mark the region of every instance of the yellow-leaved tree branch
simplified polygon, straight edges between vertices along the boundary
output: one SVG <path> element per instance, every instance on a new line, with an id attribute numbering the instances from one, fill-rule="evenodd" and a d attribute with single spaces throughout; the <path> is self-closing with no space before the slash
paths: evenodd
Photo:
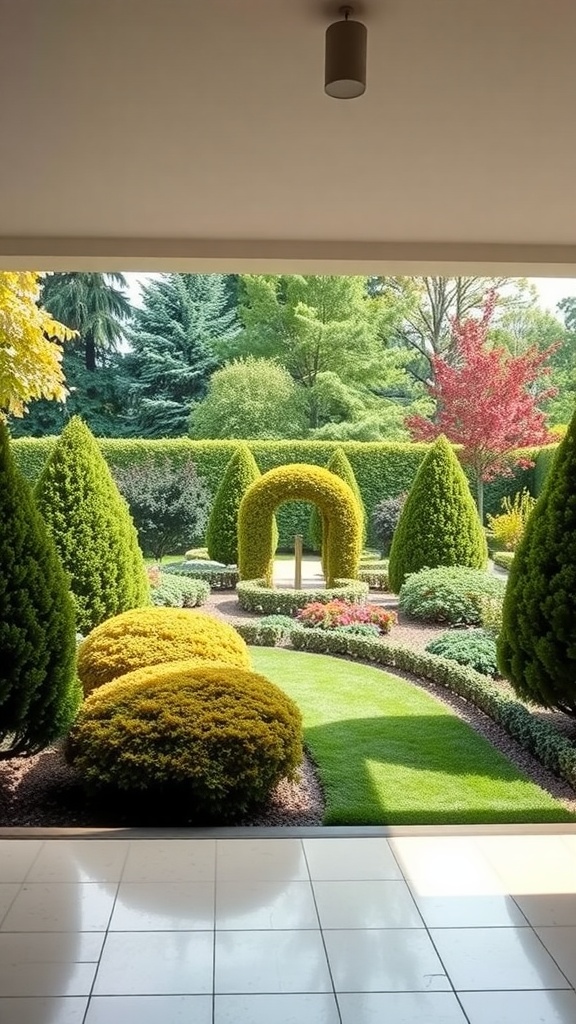
<path id="1" fill-rule="evenodd" d="M 53 319 L 49 313 L 38 305 L 40 290 L 40 274 L 33 272 L 0 272 L 0 419 L 5 419 L 8 414 L 17 417 L 23 416 L 30 400 L 42 398 L 64 401 L 67 394 L 62 366 L 62 343 L 76 336 L 76 332 Z"/>

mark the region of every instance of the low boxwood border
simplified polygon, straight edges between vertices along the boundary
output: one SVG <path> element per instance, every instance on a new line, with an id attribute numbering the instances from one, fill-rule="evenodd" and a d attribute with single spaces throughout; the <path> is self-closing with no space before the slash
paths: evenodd
<path id="1" fill-rule="evenodd" d="M 363 568 L 361 567 L 358 572 L 358 579 L 363 582 L 367 583 L 370 589 L 375 590 L 379 590 L 388 592 L 390 590 L 388 573 L 388 569 L 381 569 Z"/>
<path id="2" fill-rule="evenodd" d="M 508 551 L 501 551 L 499 552 L 493 552 L 492 557 L 494 564 L 508 571 L 510 570 L 514 559 L 514 552 Z"/>
<path id="3" fill-rule="evenodd" d="M 267 587 L 264 580 L 245 580 L 239 582 L 236 588 L 240 608 L 244 611 L 263 615 L 274 614 L 294 615 L 297 611 L 312 602 L 327 603 L 335 599 L 342 599 L 357 603 L 365 603 L 369 590 L 368 584 L 357 580 L 336 580 L 336 587 L 314 590 L 275 589 Z"/>
<path id="4" fill-rule="evenodd" d="M 208 583 L 211 589 L 218 590 L 234 590 L 239 580 L 239 574 L 237 569 L 233 567 L 228 567 L 220 569 L 212 568 L 208 567 L 204 569 L 197 566 L 192 568 L 186 566 L 186 563 L 171 563 L 161 567 L 163 572 L 198 580 L 202 580 Z"/>
<path id="5" fill-rule="evenodd" d="M 528 708 L 512 697 L 505 694 L 487 677 L 473 670 L 438 656 L 413 650 L 405 646 L 375 639 L 353 637 L 337 630 L 307 629 L 296 625 L 290 634 L 290 642 L 296 650 L 333 655 L 344 655 L 408 672 L 440 685 L 470 702 L 504 728 L 507 733 L 555 774 L 576 788 L 576 746 L 549 723 L 535 719 Z"/>

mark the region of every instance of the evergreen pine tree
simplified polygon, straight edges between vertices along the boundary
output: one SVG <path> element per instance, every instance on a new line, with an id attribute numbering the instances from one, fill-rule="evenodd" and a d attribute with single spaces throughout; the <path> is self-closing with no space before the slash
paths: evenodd
<path id="1" fill-rule="evenodd" d="M 147 576 L 135 529 L 127 504 L 120 494 L 95 439 L 86 426 L 78 417 L 74 417 L 66 427 L 55 445 L 36 486 L 36 496 L 41 513 L 56 544 L 62 562 L 69 575 L 76 606 L 78 629 L 85 634 L 104 620 L 123 611 L 147 604 L 149 595 Z"/>
<path id="2" fill-rule="evenodd" d="M 462 566 L 474 568 L 485 568 L 487 560 L 487 547 L 484 533 L 466 477 L 447 439 L 442 434 L 435 442 L 420 465 L 394 534 L 389 559 L 389 576 L 391 588 L 397 594 L 407 575 L 427 567 L 446 566 Z"/>
<path id="3" fill-rule="evenodd" d="M 327 464 L 327 469 L 339 477 L 350 486 L 355 495 L 362 513 L 363 526 L 362 544 L 365 548 L 367 535 L 366 520 L 366 513 L 360 490 L 352 467 L 343 448 L 338 447 L 333 452 Z M 312 510 L 309 522 L 309 534 L 314 550 L 322 551 L 322 521 L 318 510 L 315 505 Z"/>
<path id="4" fill-rule="evenodd" d="M 235 334 L 237 319 L 236 309 L 230 307 L 230 290 L 225 275 L 180 274 L 165 274 L 148 284 L 143 291 L 143 306 L 135 310 L 132 328 L 129 333 L 132 350 L 124 359 L 122 365 L 124 389 L 130 406 L 134 410 L 132 431 L 135 436 L 160 437 L 186 435 L 191 404 L 204 396 L 209 378 L 219 363 L 214 347 L 216 342 L 221 344 Z"/>
<path id="5" fill-rule="evenodd" d="M 261 474 L 253 455 L 247 445 L 241 443 L 229 461 L 215 498 L 207 529 L 206 539 L 209 557 L 228 565 L 238 564 L 238 512 L 243 496 L 248 489 Z M 277 527 L 274 520 L 275 547 L 278 541 Z"/>
<path id="6" fill-rule="evenodd" d="M 6 427 L 0 422 L 0 614 L 0 739 L 3 758 L 22 753 L 32 753 L 48 745 L 68 730 L 82 696 L 76 677 L 76 642 L 73 604 L 65 574 L 59 560 L 55 546 L 35 505 L 29 485 L 13 463 Z"/>
<path id="7" fill-rule="evenodd" d="M 498 663 L 501 673 L 508 678 L 519 696 L 549 708 L 555 708 L 576 716 L 576 619 L 574 613 L 574 596 L 576 592 L 576 416 L 574 416 L 565 437 L 559 447 L 537 504 L 529 519 L 512 564 L 504 601 L 502 629 L 498 641 Z"/>

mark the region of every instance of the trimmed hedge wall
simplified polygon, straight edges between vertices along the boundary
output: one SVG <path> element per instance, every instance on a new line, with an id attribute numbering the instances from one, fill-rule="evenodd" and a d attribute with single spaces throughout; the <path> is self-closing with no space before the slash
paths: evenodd
<path id="1" fill-rule="evenodd" d="M 214 440 L 196 441 L 186 438 L 160 440 L 136 439 L 98 439 L 102 452 L 111 469 L 149 460 L 155 456 L 160 460 L 167 458 L 179 464 L 192 457 L 200 475 L 205 479 L 212 493 L 216 493 L 230 459 L 240 443 L 246 443 L 252 452 L 262 473 L 280 465 L 303 462 L 324 467 L 337 448 L 343 448 L 352 466 L 362 495 L 369 524 L 374 507 L 378 501 L 409 490 L 421 461 L 429 448 L 429 444 L 400 442 L 312 441 L 230 441 Z M 485 509 L 487 513 L 498 514 L 503 496 L 511 496 L 526 486 L 532 494 L 538 495 L 556 445 L 529 453 L 536 455 L 536 468 L 527 470 L 519 470 L 511 477 L 499 478 L 485 487 Z M 12 440 L 11 447 L 16 463 L 30 482 L 35 483 L 55 443 L 55 437 L 19 438 Z M 308 538 L 308 525 L 312 506 L 302 501 L 281 506 L 277 514 L 281 547 L 292 547 L 295 534 L 299 533 Z M 369 543 L 375 544 L 375 538 L 369 533 Z"/>

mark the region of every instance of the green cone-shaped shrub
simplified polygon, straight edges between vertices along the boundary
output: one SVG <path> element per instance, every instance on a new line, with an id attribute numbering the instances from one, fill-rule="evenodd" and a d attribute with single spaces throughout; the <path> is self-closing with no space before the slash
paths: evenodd
<path id="1" fill-rule="evenodd" d="M 226 565 L 236 565 L 238 560 L 238 511 L 243 497 L 248 489 L 261 475 L 253 455 L 247 445 L 240 445 L 229 461 L 215 498 L 207 529 L 206 540 L 209 557 Z"/>
<path id="2" fill-rule="evenodd" d="M 74 609 L 66 577 L 59 560 L 55 546 L 35 505 L 29 486 L 15 466 L 10 452 L 7 429 L 0 424 L 0 741 L 10 753 L 31 753 L 46 746 L 68 730 L 78 706 L 81 694 L 75 671 L 75 634 Z"/>
<path id="3" fill-rule="evenodd" d="M 389 578 L 391 589 L 398 593 L 407 575 L 427 567 L 448 566 L 460 566 L 483 569 L 487 562 L 487 547 L 485 537 L 465 475 L 449 442 L 440 435 L 422 462 L 409 493 L 393 537 L 389 562 Z"/>
<path id="4" fill-rule="evenodd" d="M 149 585 L 135 529 L 127 504 L 120 494 L 95 439 L 87 427 L 77 416 L 68 423 L 55 445 L 36 486 L 36 498 L 44 520 L 55 542 L 62 562 L 69 575 L 72 592 L 75 600 L 77 628 L 83 633 L 87 633 L 102 621 L 125 610 L 147 604 L 149 600 Z"/>
<path id="5" fill-rule="evenodd" d="M 512 563 L 504 602 L 502 627 L 498 642 L 498 662 L 501 673 L 508 678 L 519 696 L 550 708 L 557 708 L 572 715 L 576 715 L 576 617 L 574 607 L 576 591 L 576 416 L 558 449 L 543 491 L 526 527 Z"/>
<path id="6" fill-rule="evenodd" d="M 367 534 L 366 513 L 359 487 L 351 464 L 343 449 L 339 447 L 335 449 L 327 464 L 327 469 L 342 479 L 352 490 L 358 502 L 362 515 L 363 528 L 362 539 L 362 546 L 365 547 Z M 314 551 L 322 551 L 323 535 L 323 528 L 322 519 L 317 506 L 313 506 L 309 522 L 309 535 Z"/>

